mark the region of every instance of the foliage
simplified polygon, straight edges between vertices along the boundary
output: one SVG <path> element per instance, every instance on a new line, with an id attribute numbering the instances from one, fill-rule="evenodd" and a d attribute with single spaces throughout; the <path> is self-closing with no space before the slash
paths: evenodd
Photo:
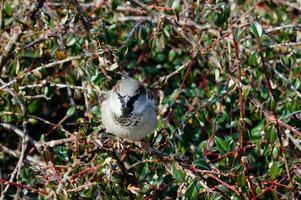
<path id="1" fill-rule="evenodd" d="M 194 1 L 190 0 L 144 1 L 135 0 L 83 1 L 71 0 L 67 1 L 43 0 L 29 1 L 3 0 L 0 4 L 0 70 L 0 183 L 1 199 L 16 197 L 31 199 L 134 199 L 284 199 L 299 199 L 301 186 L 300 141 L 301 95 L 300 91 L 301 57 L 301 9 L 300 1 L 260 1 L 250 0 L 228 1 Z M 106 133 L 101 126 L 99 106 L 104 92 L 112 87 L 122 76 L 131 76 L 143 82 L 158 98 L 158 126 L 156 132 L 147 136 L 149 147 L 142 142 L 135 143 L 115 138 Z"/>

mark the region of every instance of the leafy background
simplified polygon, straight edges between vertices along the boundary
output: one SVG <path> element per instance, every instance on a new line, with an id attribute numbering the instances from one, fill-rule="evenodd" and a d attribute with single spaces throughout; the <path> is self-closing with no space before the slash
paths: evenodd
<path id="1" fill-rule="evenodd" d="M 301 91 L 300 81 L 301 69 L 301 1 L 209 0 L 124 1 L 118 0 L 70 1 L 38 0 L 34 1 L 2 0 L 0 4 L 0 70 L 0 199 L 208 199 L 300 199 L 301 181 L 300 145 Z M 131 76 L 143 82 L 157 98 L 159 124 L 156 131 L 148 136 L 149 148 L 145 149 L 140 141 L 135 143 L 118 139 L 106 133 L 101 124 L 99 107 L 103 93 L 111 88 L 123 76 Z"/>

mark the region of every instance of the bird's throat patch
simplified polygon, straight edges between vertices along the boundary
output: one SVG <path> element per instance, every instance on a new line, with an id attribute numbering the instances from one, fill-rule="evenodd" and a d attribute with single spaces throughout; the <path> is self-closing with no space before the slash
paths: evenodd
<path id="1" fill-rule="evenodd" d="M 125 116 L 121 116 L 119 117 L 115 115 L 113 115 L 113 118 L 116 122 L 117 123 L 122 126 L 127 127 L 133 127 L 138 125 L 140 121 L 141 117 L 139 116 L 134 117 L 132 116 L 129 117 Z"/>

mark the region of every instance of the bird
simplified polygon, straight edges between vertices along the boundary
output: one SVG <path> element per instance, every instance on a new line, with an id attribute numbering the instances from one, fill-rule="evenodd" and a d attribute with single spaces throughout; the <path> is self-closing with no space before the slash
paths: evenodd
<path id="1" fill-rule="evenodd" d="M 134 141 L 138 141 L 144 138 L 147 134 L 152 132 L 156 129 L 157 123 L 157 118 L 155 108 L 155 104 L 153 99 L 142 83 L 132 78 L 126 78 L 120 80 L 114 85 L 112 89 L 106 92 L 104 96 L 104 99 L 101 104 L 101 120 L 103 125 L 107 132 L 117 136 L 117 137 Z"/>

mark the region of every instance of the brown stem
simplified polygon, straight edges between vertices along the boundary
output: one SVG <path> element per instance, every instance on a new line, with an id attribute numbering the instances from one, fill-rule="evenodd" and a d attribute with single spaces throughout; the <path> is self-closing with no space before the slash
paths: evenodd
<path id="1" fill-rule="evenodd" d="M 27 189 L 34 193 L 46 194 L 47 196 L 48 192 L 44 190 L 40 190 L 33 188 L 29 186 L 24 185 L 22 184 L 9 181 L 8 181 L 4 179 L 0 179 L 0 182 L 10 185 L 18 187 Z"/>
<path id="2" fill-rule="evenodd" d="M 283 145 L 283 143 L 281 135 L 281 131 L 279 127 L 278 119 L 277 117 L 276 108 L 272 108 L 272 113 L 275 120 L 275 123 L 274 123 L 276 130 L 277 136 L 280 143 L 281 149 L 281 153 L 284 159 L 285 168 L 287 173 L 288 178 L 290 181 L 291 183 L 291 179 L 288 166 L 287 158 L 285 154 L 285 148 Z M 267 86 L 270 98 L 274 98 L 273 96 L 272 89 L 268 73 L 268 69 L 265 63 L 264 58 L 263 51 L 259 40 L 257 37 L 257 44 L 259 49 L 259 53 L 260 57 L 264 72 L 265 79 Z"/>
<path id="3" fill-rule="evenodd" d="M 91 30 L 92 26 L 89 21 L 89 19 L 87 15 L 83 9 L 78 1 L 79 0 L 69 0 L 70 3 L 74 5 L 76 9 L 83 24 L 87 32 L 89 32 Z"/>
<path id="4" fill-rule="evenodd" d="M 243 118 L 244 120 L 244 101 L 243 96 L 242 87 L 239 83 L 238 89 L 239 91 L 239 106 L 240 116 L 238 125 L 238 129 L 240 134 L 239 140 L 240 146 L 241 151 L 243 149 L 244 137 Z M 233 38 L 235 54 L 236 59 L 237 63 L 236 62 L 237 74 L 237 78 L 240 83 L 241 81 L 241 71 L 239 53 L 238 43 L 235 38 L 234 35 L 234 30 L 232 29 Z"/>

